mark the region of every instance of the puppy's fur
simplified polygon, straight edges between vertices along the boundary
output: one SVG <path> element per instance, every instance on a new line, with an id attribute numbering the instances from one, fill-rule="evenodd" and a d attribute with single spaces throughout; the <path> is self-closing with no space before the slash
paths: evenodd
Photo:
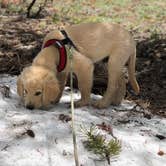
<path id="1" fill-rule="evenodd" d="M 57 95 L 60 93 L 59 84 L 55 76 L 55 73 L 46 68 L 45 68 L 42 66 L 38 66 L 32 65 L 32 66 L 25 68 L 21 74 L 18 78 L 17 83 L 17 91 L 23 100 L 26 107 L 30 109 L 44 107 L 56 102 Z"/>
<path id="2" fill-rule="evenodd" d="M 92 105 L 98 108 L 103 108 L 107 107 L 111 104 L 119 104 L 124 97 L 125 91 L 126 86 L 123 72 L 123 68 L 127 62 L 128 68 L 129 80 L 132 86 L 136 93 L 139 93 L 139 86 L 136 80 L 135 75 L 136 48 L 135 43 L 129 32 L 120 27 L 119 25 L 106 23 L 87 23 L 83 24 L 70 26 L 64 28 L 70 38 L 78 49 L 73 51 L 73 70 L 77 77 L 78 82 L 78 86 L 81 93 L 81 99 L 74 104 L 77 106 L 84 106 L 90 104 L 90 96 L 92 84 L 94 63 L 101 60 L 106 57 L 109 57 L 108 64 L 108 82 L 107 89 L 102 99 L 97 101 L 92 102 Z M 25 103 L 33 104 L 35 108 L 42 106 L 48 105 L 51 100 L 58 101 L 61 96 L 63 90 L 66 82 L 66 79 L 70 69 L 68 62 L 64 71 L 57 73 L 56 67 L 59 62 L 59 53 L 56 47 L 50 46 L 49 48 L 44 48 L 34 60 L 31 67 L 23 71 L 21 75 L 18 80 L 18 92 L 22 97 L 20 87 L 26 88 L 26 86 L 29 88 L 25 89 L 32 95 L 28 95 L 27 94 L 28 98 L 23 96 Z M 56 84 L 52 84 L 54 91 L 50 91 L 50 95 L 46 96 L 47 100 L 43 98 L 42 100 L 36 99 L 35 101 L 33 95 L 36 91 L 38 86 L 43 87 L 48 80 L 52 80 Z M 65 38 L 59 30 L 56 30 L 49 33 L 45 38 L 43 44 L 50 39 L 57 39 L 61 40 Z M 43 95 L 45 96 L 44 91 L 42 91 Z M 32 81 L 35 84 L 31 84 Z M 53 77 L 48 77 L 50 75 Z M 37 77 L 37 73 L 39 73 Z"/>

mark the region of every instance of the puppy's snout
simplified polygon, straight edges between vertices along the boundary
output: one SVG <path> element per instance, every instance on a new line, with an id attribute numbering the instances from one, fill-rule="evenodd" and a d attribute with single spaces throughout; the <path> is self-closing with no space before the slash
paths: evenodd
<path id="1" fill-rule="evenodd" d="M 26 108 L 31 110 L 35 108 L 34 107 L 32 104 L 28 104 L 30 105 L 26 105 Z"/>

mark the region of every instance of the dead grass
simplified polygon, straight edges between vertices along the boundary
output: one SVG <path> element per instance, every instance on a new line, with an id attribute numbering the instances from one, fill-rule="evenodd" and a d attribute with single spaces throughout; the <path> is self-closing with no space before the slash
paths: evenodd
<path id="1" fill-rule="evenodd" d="M 85 22 L 104 22 L 102 21 L 119 23 L 125 26 L 129 29 L 136 29 L 141 32 L 149 30 L 155 31 L 153 30 L 156 29 L 163 32 L 164 31 L 163 27 L 165 27 L 166 23 L 166 9 L 165 11 L 166 2 L 162 0 L 150 0 L 146 1 L 142 0 L 115 0 L 117 1 L 109 0 L 102 0 L 104 1 L 97 0 L 94 2 L 84 0 L 70 1 L 71 0 L 59 1 L 55 0 L 53 4 L 54 15 L 53 16 L 53 21 L 58 24 L 59 22 L 63 22 L 64 24 L 69 23 L 67 24 Z"/>

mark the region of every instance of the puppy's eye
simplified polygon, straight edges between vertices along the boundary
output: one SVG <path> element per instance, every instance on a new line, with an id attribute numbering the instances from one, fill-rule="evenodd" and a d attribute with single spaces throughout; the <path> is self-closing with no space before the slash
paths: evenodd
<path id="1" fill-rule="evenodd" d="M 35 96 L 37 96 L 41 95 L 42 92 L 41 91 L 37 91 L 35 94 Z"/>

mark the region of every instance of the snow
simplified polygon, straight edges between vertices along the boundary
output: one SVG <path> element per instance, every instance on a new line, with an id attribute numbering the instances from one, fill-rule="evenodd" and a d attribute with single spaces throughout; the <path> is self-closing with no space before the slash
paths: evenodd
<path id="1" fill-rule="evenodd" d="M 5 98 L 0 91 L 0 166 L 74 166 L 75 164 L 73 154 L 72 132 L 71 127 L 71 121 L 65 122 L 58 119 L 60 114 L 70 115 L 70 109 L 65 104 L 65 102 L 70 101 L 70 93 L 67 87 L 65 91 L 64 90 L 63 96 L 59 104 L 56 105 L 49 110 L 28 110 L 24 108 L 16 92 L 16 76 L 0 75 L 0 85 L 6 85 L 10 87 L 10 98 Z M 100 124 L 104 122 L 111 125 L 113 129 L 113 134 L 122 142 L 122 150 L 119 156 L 111 158 L 111 166 L 164 166 L 166 162 L 166 154 L 162 155 L 157 155 L 160 150 L 166 153 L 166 141 L 158 139 L 155 135 L 158 134 L 166 136 L 166 119 L 153 116 L 150 120 L 143 116 L 143 110 L 133 102 L 125 100 L 120 106 L 116 107 L 110 106 L 108 109 L 98 110 L 91 107 L 86 107 L 75 109 L 75 119 L 78 149 L 78 154 L 80 163 L 83 166 L 108 166 L 107 161 L 101 159 L 97 156 L 85 149 L 82 142 L 86 139 L 80 129 L 80 125 L 82 125 L 89 129 L 91 124 Z M 77 99 L 81 96 L 76 90 L 74 93 L 74 98 Z M 30 130 L 34 132 L 34 137 L 27 134 L 26 130 Z M 105 132 L 105 135 L 111 139 L 111 135 Z M 92 95 L 93 98 L 100 98 L 100 96 Z M 136 112 L 133 111 L 135 107 L 138 107 Z"/>

